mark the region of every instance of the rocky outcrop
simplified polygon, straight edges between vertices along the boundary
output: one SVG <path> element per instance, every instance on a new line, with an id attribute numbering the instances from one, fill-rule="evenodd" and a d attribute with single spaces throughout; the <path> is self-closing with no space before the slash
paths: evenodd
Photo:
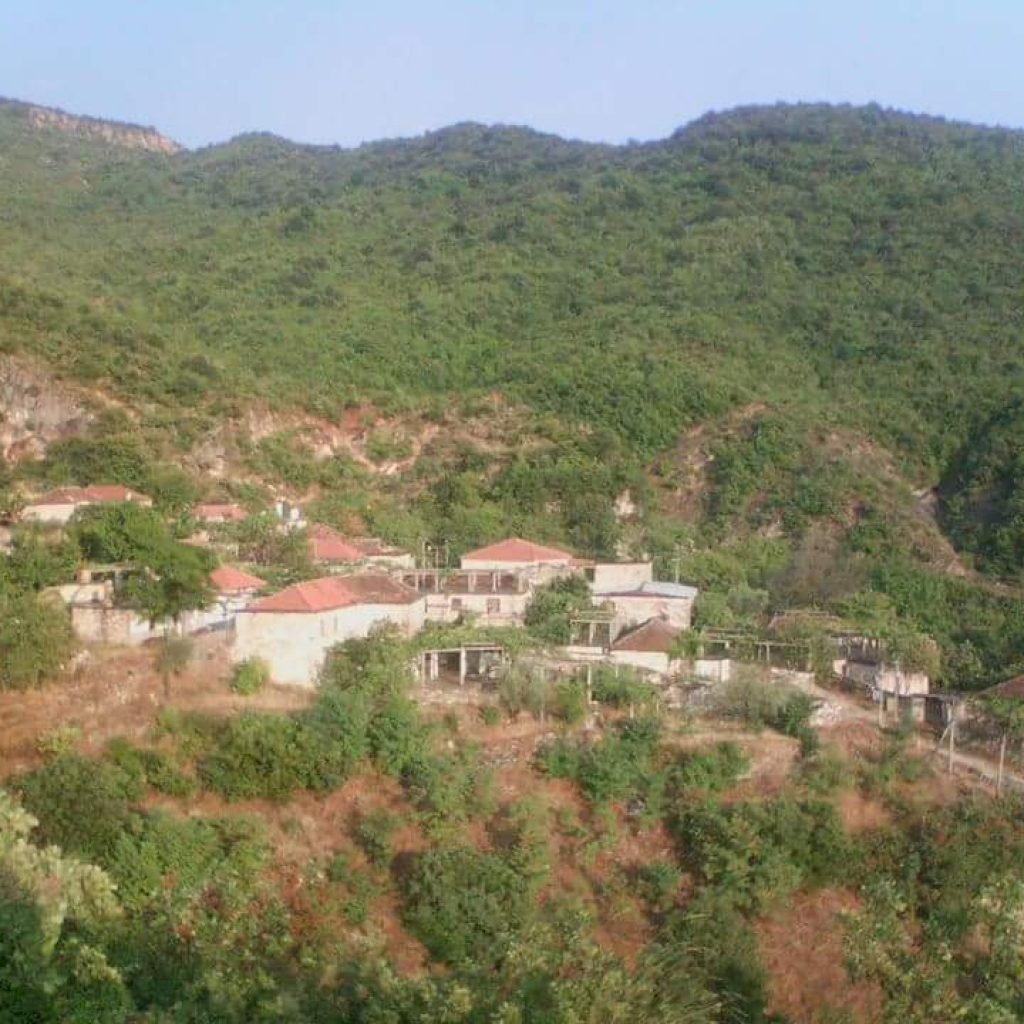
<path id="1" fill-rule="evenodd" d="M 94 418 L 71 390 L 41 371 L 24 362 L 6 356 L 0 358 L 0 454 L 11 463 L 42 456 L 50 442 L 84 433 Z"/>
<path id="2" fill-rule="evenodd" d="M 58 130 L 66 133 L 96 138 L 114 146 L 157 153 L 172 154 L 179 152 L 183 147 L 173 140 L 162 135 L 153 128 L 69 114 L 61 110 L 6 100 L 24 108 L 27 121 L 33 128 Z"/>

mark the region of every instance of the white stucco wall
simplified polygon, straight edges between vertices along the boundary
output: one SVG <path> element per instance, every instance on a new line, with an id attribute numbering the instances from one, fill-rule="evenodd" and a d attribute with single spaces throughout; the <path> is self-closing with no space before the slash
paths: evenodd
<path id="1" fill-rule="evenodd" d="M 598 563 L 593 566 L 592 590 L 595 594 L 630 591 L 644 583 L 653 581 L 653 563 L 649 561 L 644 562 L 618 563 Z"/>
<path id="2" fill-rule="evenodd" d="M 21 520 L 28 522 L 59 524 L 66 524 L 72 517 L 76 510 L 76 506 L 68 504 L 49 505 L 45 504 L 34 504 L 25 506 L 21 513 Z"/>
<path id="3" fill-rule="evenodd" d="M 925 673 L 902 671 L 898 673 L 892 665 L 884 664 L 879 665 L 851 661 L 846 663 L 843 674 L 846 679 L 858 685 L 876 688 L 886 693 L 904 695 L 921 695 L 929 693 L 930 683 L 929 678 Z"/>
<path id="4" fill-rule="evenodd" d="M 689 629 L 691 624 L 693 600 L 688 598 L 670 598 L 652 595 L 604 597 L 603 602 L 611 603 L 614 608 L 613 630 L 616 635 L 628 626 L 641 624 L 652 618 L 664 617 L 671 626 L 680 629 Z"/>
<path id="5" fill-rule="evenodd" d="M 666 653 L 660 652 L 646 652 L 623 650 L 614 650 L 609 653 L 612 664 L 627 666 L 660 675 L 667 675 L 675 668 L 674 664 Z"/>
<path id="6" fill-rule="evenodd" d="M 425 601 L 421 599 L 410 604 L 358 605 L 318 613 L 258 612 L 242 611 L 236 615 L 233 660 L 238 661 L 260 656 L 270 667 L 272 676 L 277 682 L 303 686 L 315 686 L 318 672 L 330 647 L 355 637 L 366 637 L 377 622 L 395 624 L 408 636 L 422 629 L 425 617 Z"/>

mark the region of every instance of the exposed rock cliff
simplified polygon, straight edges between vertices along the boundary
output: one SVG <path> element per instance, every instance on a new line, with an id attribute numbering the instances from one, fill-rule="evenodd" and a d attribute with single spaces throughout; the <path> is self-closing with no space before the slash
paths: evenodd
<path id="1" fill-rule="evenodd" d="M 173 140 L 160 134 L 154 128 L 70 114 L 60 110 L 12 100 L 0 100 L 0 103 L 11 105 L 22 109 L 29 124 L 35 128 L 53 129 L 76 135 L 98 138 L 112 145 L 151 152 L 170 154 L 178 153 L 183 147 Z"/>
<path id="2" fill-rule="evenodd" d="M 79 434 L 87 429 L 93 417 L 71 390 L 28 364 L 9 357 L 0 357 L 0 452 L 6 460 L 13 462 L 42 455 L 50 442 Z"/>

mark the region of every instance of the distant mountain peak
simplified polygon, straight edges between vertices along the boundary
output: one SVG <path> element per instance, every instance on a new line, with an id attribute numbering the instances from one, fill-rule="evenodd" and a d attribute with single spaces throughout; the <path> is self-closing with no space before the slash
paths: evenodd
<path id="1" fill-rule="evenodd" d="M 70 134 L 92 138 L 120 147 L 170 155 L 181 151 L 184 147 L 150 127 L 68 113 L 62 110 L 20 101 L 0 98 L 0 106 L 14 107 L 22 113 L 31 128 L 55 130 Z"/>

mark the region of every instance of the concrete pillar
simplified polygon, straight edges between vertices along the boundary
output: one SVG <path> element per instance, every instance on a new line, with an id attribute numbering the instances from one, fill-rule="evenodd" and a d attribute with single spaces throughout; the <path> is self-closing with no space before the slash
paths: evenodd
<path id="1" fill-rule="evenodd" d="M 459 685 L 464 687 L 467 671 L 467 652 L 465 647 L 460 647 L 459 654 Z"/>
<path id="2" fill-rule="evenodd" d="M 435 651 L 429 653 L 429 671 L 431 681 L 436 681 L 439 676 L 439 653 Z"/>

